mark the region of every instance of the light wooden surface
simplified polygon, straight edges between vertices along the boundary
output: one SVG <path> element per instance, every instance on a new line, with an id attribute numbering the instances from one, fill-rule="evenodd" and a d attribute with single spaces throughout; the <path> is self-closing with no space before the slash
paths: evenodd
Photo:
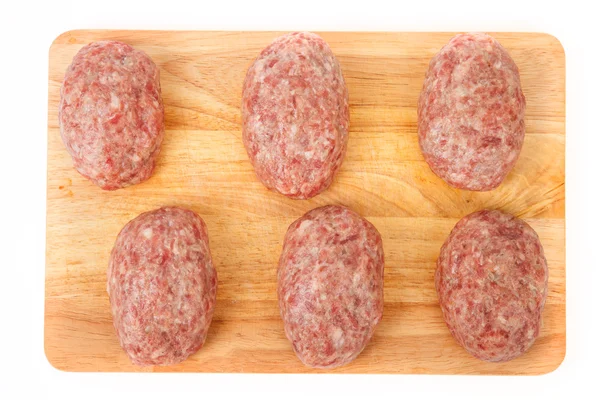
<path id="1" fill-rule="evenodd" d="M 240 102 L 243 79 L 251 60 L 281 32 L 228 32 L 72 31 L 59 36 L 50 47 L 48 143 L 47 243 L 45 323 L 45 352 L 52 366 L 65 371 L 142 371 L 266 372 L 325 373 L 302 366 L 283 333 L 276 297 L 276 268 L 284 234 L 289 224 L 308 210 L 326 204 L 346 204 L 373 222 L 383 237 L 386 261 L 384 316 L 370 344 L 353 363 L 328 373 L 530 374 L 542 374 L 556 369 L 565 356 L 565 59 L 561 44 L 550 35 L 503 33 L 493 34 L 509 51 L 519 67 L 527 103 L 525 144 L 517 165 L 499 189 L 486 193 L 474 193 L 450 188 L 430 171 L 419 151 L 416 130 L 416 104 L 429 59 L 452 37 L 454 33 L 321 33 L 339 59 L 350 93 L 351 127 L 347 156 L 330 190 L 308 201 L 295 201 L 266 190 L 255 177 L 242 144 Z M 170 367 L 140 368 L 133 366 L 121 349 L 113 331 L 106 286 L 106 270 L 110 250 L 122 225 L 142 212 L 168 204 L 189 207 L 201 215 L 208 225 L 211 249 L 219 280 L 216 310 L 205 347 L 182 364 Z M 468 355 L 453 339 L 443 322 L 432 279 L 439 249 L 458 218 L 485 207 L 503 209 L 527 220 L 540 235 L 549 265 L 549 288 L 540 337 L 528 353 L 508 363 L 484 363 Z M 77 51 L 88 42 L 106 39 L 121 40 L 147 52 L 160 67 L 167 131 L 155 175 L 146 183 L 113 192 L 104 192 L 76 173 L 60 139 L 57 117 L 60 85 L 66 68 Z"/>

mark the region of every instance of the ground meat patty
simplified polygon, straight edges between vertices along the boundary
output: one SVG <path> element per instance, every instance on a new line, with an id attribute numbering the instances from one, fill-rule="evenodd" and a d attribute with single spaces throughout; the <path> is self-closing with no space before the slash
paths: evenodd
<path id="1" fill-rule="evenodd" d="M 263 50 L 249 69 L 244 82 L 242 108 L 244 145 L 258 177 L 266 187 L 294 199 L 304 199 L 311 198 L 329 187 L 343 160 L 346 151 L 349 124 L 348 93 L 339 63 L 325 41 L 315 34 L 303 32 L 297 32 L 280 37 Z"/>
<path id="2" fill-rule="evenodd" d="M 121 345 L 133 363 L 139 365 L 168 365 L 182 362 L 202 347 L 212 318 L 216 298 L 217 276 L 210 256 L 207 228 L 202 219 L 192 211 L 174 207 L 168 207 L 144 213 L 126 224 L 119 234 L 111 254 L 108 271 L 107 288 L 110 300 L 115 330 Z"/>
<path id="3" fill-rule="evenodd" d="M 525 129 L 524 120 L 526 102 L 521 87 L 518 69 L 508 52 L 493 38 L 482 33 L 456 35 L 430 62 L 418 104 L 418 134 L 420 147 L 426 161 L 434 173 L 451 185 L 457 188 L 478 191 L 487 191 L 498 187 L 516 163 L 522 147 Z"/>
<path id="4" fill-rule="evenodd" d="M 59 108 L 59 118 L 61 137 L 73 161 L 75 169 L 104 190 L 113 190 L 139 183 L 149 178 L 152 174 L 164 135 L 164 115 L 158 68 L 146 54 L 123 43 L 111 41 L 103 41 L 89 44 L 81 49 L 75 56 L 64 77 Z"/>
<path id="5" fill-rule="evenodd" d="M 468 215 L 458 222 L 442 247 L 435 275 L 435 284 L 445 321 L 455 339 L 472 355 L 486 361 L 507 361 L 519 356 L 530 348 L 539 334 L 542 314 L 547 292 L 548 270 L 542 246 L 536 233 L 527 223 L 504 212 L 484 210 Z"/>
<path id="6" fill-rule="evenodd" d="M 298 357 L 307 366 L 321 368 L 334 368 L 348 363 L 355 359 L 368 343 L 383 314 L 383 290 L 384 256 L 380 234 L 373 225 L 351 210 L 340 206 L 326 206 L 312 210 L 293 223 L 286 233 L 278 270 L 278 298 L 286 336 L 291 342 Z"/>

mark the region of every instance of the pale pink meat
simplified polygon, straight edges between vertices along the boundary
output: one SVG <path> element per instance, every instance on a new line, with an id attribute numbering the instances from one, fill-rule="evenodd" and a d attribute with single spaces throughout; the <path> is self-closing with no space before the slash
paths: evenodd
<path id="1" fill-rule="evenodd" d="M 204 344 L 214 311 L 217 286 L 217 275 L 212 263 L 206 226 L 202 219 L 192 211 L 175 207 L 167 207 L 144 213 L 126 224 L 119 234 L 110 256 L 107 278 L 107 289 L 110 301 L 114 327 L 121 346 L 134 364 L 143 366 L 154 365 L 172 365 L 183 361 L 200 349 Z"/>
<path id="2" fill-rule="evenodd" d="M 525 125 L 524 121 L 526 102 L 521 87 L 518 68 L 508 53 L 494 38 L 482 33 L 469 33 L 455 36 L 430 62 L 418 103 L 418 133 L 419 143 L 423 156 L 433 172 L 453 187 L 476 191 L 489 191 L 499 186 L 517 162 L 524 141 Z"/>
<path id="3" fill-rule="evenodd" d="M 312 210 L 291 224 L 285 236 L 278 269 L 278 299 L 286 335 L 299 359 L 307 366 L 318 368 L 332 368 L 344 365 L 355 359 L 369 342 L 383 314 L 383 292 L 384 258 L 381 235 L 372 224 L 354 212 L 342 206 L 326 206 Z"/>
<path id="4" fill-rule="evenodd" d="M 327 43 L 316 34 L 304 32 L 296 32 L 278 38 L 263 50 L 248 70 L 244 83 L 242 99 L 243 137 L 245 147 L 258 177 L 266 187 L 294 199 L 305 199 L 313 197 L 329 187 L 344 158 L 347 146 L 349 121 L 348 92 L 339 63 Z"/>
<path id="5" fill-rule="evenodd" d="M 126 44 L 113 41 L 93 42 L 82 48 L 76 55 L 67 70 L 62 84 L 59 111 L 60 130 L 62 139 L 77 171 L 103 189 L 114 190 L 136 184 L 146 180 L 152 175 L 164 135 L 164 113 L 158 68 L 148 55 Z"/>
<path id="6" fill-rule="evenodd" d="M 457 223 L 442 247 L 437 263 L 435 282 L 441 308 L 447 325 L 457 342 L 475 357 L 487 361 L 497 362 L 510 360 L 521 355 L 531 347 L 539 334 L 542 322 L 542 313 L 547 295 L 548 269 L 542 246 L 536 232 L 525 222 L 505 212 L 484 210 L 466 216 Z"/>

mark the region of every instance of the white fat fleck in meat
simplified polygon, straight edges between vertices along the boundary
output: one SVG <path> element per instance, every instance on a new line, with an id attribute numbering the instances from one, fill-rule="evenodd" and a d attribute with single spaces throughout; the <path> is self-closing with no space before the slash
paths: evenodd
<path id="1" fill-rule="evenodd" d="M 302 233 L 303 232 L 310 228 L 313 223 L 311 220 L 304 220 L 297 226 L 298 231 Z M 316 250 L 316 246 L 314 249 Z"/>
<path id="2" fill-rule="evenodd" d="M 331 337 L 335 347 L 337 349 L 343 348 L 344 340 L 343 330 L 337 327 L 333 329 L 333 331 Z"/>
<path id="3" fill-rule="evenodd" d="M 120 105 L 120 101 L 118 97 L 113 93 L 111 91 L 111 107 L 114 109 L 118 109 Z"/>
<path id="4" fill-rule="evenodd" d="M 362 282 L 363 277 L 362 273 L 355 273 L 352 281 L 354 287 L 359 286 Z"/>
<path id="5" fill-rule="evenodd" d="M 534 331 L 532 330 L 528 330 L 527 332 L 527 336 L 529 339 L 533 339 L 535 335 Z"/>

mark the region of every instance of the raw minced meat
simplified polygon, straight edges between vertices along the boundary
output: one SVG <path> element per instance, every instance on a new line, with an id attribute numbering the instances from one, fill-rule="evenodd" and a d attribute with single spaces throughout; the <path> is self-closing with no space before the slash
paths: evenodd
<path id="1" fill-rule="evenodd" d="M 278 298 L 286 336 L 290 341 L 297 356 L 307 366 L 319 368 L 332 368 L 344 365 L 355 359 L 369 342 L 383 314 L 383 292 L 384 258 L 381 236 L 373 225 L 356 213 L 342 206 L 326 206 L 312 210 L 291 224 L 285 236 L 278 269 Z"/>
<path id="2" fill-rule="evenodd" d="M 65 75 L 61 90 L 59 117 L 61 137 L 72 159 L 75 169 L 104 190 L 114 190 L 142 182 L 152 175 L 164 135 L 164 113 L 158 68 L 148 55 L 126 44 L 113 41 L 93 42 L 82 48 L 75 56 Z"/>
<path id="3" fill-rule="evenodd" d="M 516 163 L 524 141 L 525 126 L 524 119 L 526 102 L 521 87 L 518 68 L 508 53 L 494 38 L 482 33 L 471 33 L 456 36 L 434 56 L 429 65 L 418 104 L 418 135 L 420 148 L 426 161 L 434 173 L 456 188 L 478 191 L 487 191 L 498 187 Z"/>
<path id="4" fill-rule="evenodd" d="M 294 199 L 305 199 L 313 197 L 329 187 L 344 158 L 347 146 L 349 121 L 348 92 L 339 63 L 326 42 L 316 34 L 304 32 L 296 32 L 278 38 L 263 50 L 248 70 L 244 83 L 242 99 L 243 139 L 248 155 L 258 177 L 266 187 Z"/>
<path id="5" fill-rule="evenodd" d="M 126 224 L 119 234 L 110 257 L 107 279 L 107 286 L 116 333 L 121 345 L 133 363 L 139 365 L 169 365 L 182 362 L 203 346 L 212 318 L 216 299 L 217 275 L 212 263 L 206 226 L 202 219 L 192 211 L 175 207 L 167 207 L 144 213 Z"/>
<path id="6" fill-rule="evenodd" d="M 484 210 L 466 216 L 458 222 L 443 245 L 437 263 L 435 283 L 445 321 L 455 339 L 472 355 L 486 361 L 508 361 L 524 353 L 532 346 L 540 331 L 542 314 L 547 294 L 548 271 L 543 249 L 537 234 L 527 223 L 509 214 L 499 211 Z"/>

